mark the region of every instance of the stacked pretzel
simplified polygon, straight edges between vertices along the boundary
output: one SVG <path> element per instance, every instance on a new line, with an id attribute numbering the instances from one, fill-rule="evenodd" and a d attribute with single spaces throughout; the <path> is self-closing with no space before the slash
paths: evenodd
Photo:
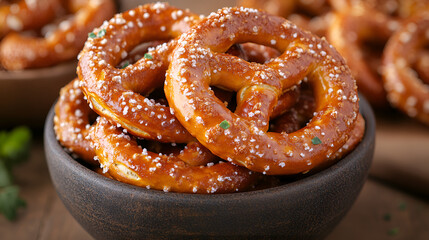
<path id="1" fill-rule="evenodd" d="M 258 7 L 275 14 L 286 16 L 304 28 L 320 35 L 325 35 L 328 39 L 346 60 L 356 79 L 359 89 L 375 108 L 386 108 L 390 105 L 399 109 L 411 117 L 416 118 L 429 126 L 429 60 L 428 47 L 429 39 L 427 23 L 429 14 L 429 0 L 328 0 L 324 1 L 306 0 L 289 1 L 275 0 L 254 1 L 243 0 L 238 3 L 247 6 Z M 311 13 L 306 22 L 303 17 L 296 17 L 305 12 Z M 312 22 L 322 23 L 317 25 Z M 311 10 L 315 8 L 318 12 Z"/>
<path id="2" fill-rule="evenodd" d="M 74 59 L 82 48 L 89 32 L 95 27 L 100 25 L 104 20 L 112 17 L 115 11 L 114 1 L 110 0 L 54 0 L 32 1 L 19 0 L 9 4 L 4 3 L 0 5 L 0 68 L 11 71 L 52 66 L 56 64 Z"/>
<path id="3" fill-rule="evenodd" d="M 267 175 L 285 175 L 305 173 L 326 167 L 343 157 L 359 143 L 363 135 L 365 125 L 359 110 L 356 84 L 342 58 L 328 43 L 282 18 L 247 8 L 225 8 L 202 19 L 189 11 L 178 9 L 163 3 L 143 5 L 118 15 L 94 30 L 95 38 L 88 38 L 79 56 L 78 78 L 63 88 L 55 108 L 54 126 L 58 139 L 65 148 L 91 165 L 99 165 L 108 176 L 119 181 L 143 187 L 168 191 L 194 193 L 224 193 L 250 190 L 273 179 Z"/>

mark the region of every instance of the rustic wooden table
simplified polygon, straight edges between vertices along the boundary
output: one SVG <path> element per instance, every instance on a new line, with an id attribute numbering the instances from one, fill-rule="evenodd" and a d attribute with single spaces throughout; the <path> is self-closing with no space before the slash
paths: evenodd
<path id="1" fill-rule="evenodd" d="M 429 128 L 397 114 L 389 114 L 382 116 L 378 116 L 376 151 L 369 178 L 355 204 L 343 220 L 327 238 L 328 240 L 347 239 L 418 239 L 429 240 Z M 20 210 L 17 221 L 10 222 L 0 215 L 0 239 L 4 240 L 15 239 L 53 240 L 60 239 L 92 239 L 90 235 L 76 222 L 66 209 L 56 194 L 49 176 L 44 154 L 42 136 L 38 135 L 33 144 L 29 161 L 18 167 L 15 172 L 16 180 L 21 189 L 21 195 L 27 202 L 27 208 Z"/>

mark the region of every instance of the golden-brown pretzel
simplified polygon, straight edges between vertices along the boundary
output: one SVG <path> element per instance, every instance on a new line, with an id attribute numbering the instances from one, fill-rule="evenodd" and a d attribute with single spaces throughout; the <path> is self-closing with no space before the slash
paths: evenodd
<path id="1" fill-rule="evenodd" d="M 349 70 L 341 56 L 326 42 L 305 31 L 301 30 L 285 19 L 252 9 L 244 8 L 224 8 L 210 15 L 181 37 L 175 50 L 167 74 L 165 86 L 165 94 L 170 105 L 175 111 L 175 115 L 187 130 L 215 155 L 246 167 L 254 171 L 270 174 L 293 174 L 307 171 L 324 163 L 348 140 L 358 114 L 358 103 L 357 88 Z M 312 77 L 311 85 L 315 90 L 316 108 L 312 119 L 307 126 L 293 133 L 287 134 L 270 132 L 266 133 L 270 116 L 279 96 L 302 81 L 308 74 Z M 235 42 L 252 42 L 274 47 L 283 54 L 265 64 L 251 63 L 230 55 L 222 54 Z M 210 84 L 237 91 L 238 104 L 234 114 L 224 106 L 209 89 Z"/>
<path id="2" fill-rule="evenodd" d="M 365 15 L 359 8 L 349 8 L 348 11 L 337 12 L 332 20 L 332 24 L 328 31 L 327 35 L 329 40 L 343 56 L 346 60 L 356 79 L 360 92 L 362 92 L 372 105 L 376 107 L 383 107 L 387 106 L 386 94 L 383 85 L 381 77 L 381 57 L 383 48 L 383 44 L 387 41 L 397 26 L 398 22 L 384 14 L 370 9 L 365 9 Z M 375 46 L 368 50 L 363 49 L 368 42 L 376 42 Z"/>
<path id="3" fill-rule="evenodd" d="M 296 104 L 287 109 L 287 111 L 272 121 L 270 128 L 271 131 L 278 132 L 292 133 L 298 130 L 307 124 L 311 118 L 312 118 L 315 106 L 315 100 L 313 94 L 313 90 L 304 84 L 300 86 L 303 88 L 300 92 L 299 98 Z M 333 160 L 338 160 L 342 158 L 356 147 L 363 137 L 365 129 L 365 122 L 362 115 L 359 113 L 355 126 L 351 132 L 350 138 L 348 140 L 331 158 Z"/>
<path id="4" fill-rule="evenodd" d="M 0 5 L 0 39 L 8 33 L 14 31 L 23 31 L 23 30 L 40 28 L 51 21 L 56 17 L 56 13 L 61 7 L 61 0 L 29 1 L 22 0 L 15 3 L 9 4 Z"/>
<path id="5" fill-rule="evenodd" d="M 86 162 L 92 165 L 99 164 L 94 159 L 95 153 L 91 145 L 91 141 L 89 138 L 89 131 L 92 127 L 91 120 L 95 119 L 95 114 L 89 107 L 85 99 L 82 91 L 79 87 L 79 80 L 76 78 L 60 90 L 60 95 L 55 107 L 54 128 L 58 141 L 69 151 Z"/>
<path id="6" fill-rule="evenodd" d="M 81 89 L 79 86 L 79 80 L 76 78 L 64 87 L 61 89 L 59 99 L 55 106 L 54 129 L 58 140 L 75 158 L 79 158 L 91 165 L 96 165 L 99 163 L 94 159 L 95 155 L 95 152 L 92 146 L 89 132 L 93 127 L 92 123 L 95 119 L 97 114 L 91 110 Z M 213 161 L 216 158 L 211 153 L 197 142 L 190 142 L 186 147 L 175 154 L 179 159 L 192 166 L 203 165 Z"/>
<path id="7" fill-rule="evenodd" d="M 422 14 L 415 16 L 404 23 L 400 29 L 390 38 L 386 46 L 383 57 L 384 77 L 385 88 L 388 94 L 388 99 L 390 103 L 404 112 L 424 123 L 429 125 L 429 85 L 424 83 L 429 80 L 422 81 L 413 69 L 414 62 L 418 62 L 419 53 L 429 42 L 429 17 L 428 12 L 423 12 Z"/>
<path id="8" fill-rule="evenodd" d="M 30 68 L 45 67 L 51 66 L 61 62 L 70 60 L 75 58 L 83 46 L 88 34 L 94 27 L 98 26 L 105 20 L 113 16 L 116 9 L 112 0 L 93 0 L 85 1 L 81 0 L 79 1 L 68 1 L 68 8 L 71 13 L 66 19 L 62 19 L 60 23 L 55 27 L 53 31 L 48 31 L 44 37 L 31 36 L 27 36 L 17 33 L 11 33 L 4 37 L 0 46 L 0 57 L 1 63 L 6 70 L 18 70 Z"/>
<path id="9" fill-rule="evenodd" d="M 95 30 L 96 34 L 101 31 L 105 32 L 103 37 L 88 39 L 81 53 L 77 71 L 82 81 L 82 87 L 94 110 L 99 114 L 119 124 L 129 132 L 137 136 L 160 141 L 182 143 L 192 141 L 193 137 L 182 127 L 168 107 L 158 104 L 142 96 L 163 85 L 166 70 L 170 53 L 176 44 L 173 40 L 154 49 L 147 54 L 147 58 L 143 58 L 133 64 L 121 69 L 116 68 L 123 58 L 135 47 L 143 42 L 165 39 L 173 39 L 190 28 L 199 18 L 191 12 L 172 7 L 166 4 L 157 3 L 142 6 L 119 14 Z"/>
<path id="10" fill-rule="evenodd" d="M 111 124 L 104 118 L 98 118 L 97 123 L 93 131 L 91 131 L 91 137 L 94 142 L 96 152 L 102 167 L 114 178 L 122 182 L 144 187 L 167 191 L 194 193 L 222 193 L 242 191 L 250 189 L 258 180 L 259 175 L 239 166 L 235 166 L 226 162 L 222 162 L 205 166 L 190 166 L 174 156 L 154 153 L 138 145 L 134 137 L 126 134 L 119 128 Z M 117 150 L 119 145 L 120 151 Z"/>

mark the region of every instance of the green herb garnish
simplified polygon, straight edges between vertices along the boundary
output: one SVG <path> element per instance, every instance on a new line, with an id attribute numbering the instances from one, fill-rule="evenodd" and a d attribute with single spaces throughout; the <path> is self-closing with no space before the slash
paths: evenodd
<path id="1" fill-rule="evenodd" d="M 151 54 L 147 53 L 145 53 L 144 56 L 144 58 L 149 59 L 153 59 L 153 56 Z"/>
<path id="2" fill-rule="evenodd" d="M 399 202 L 398 208 L 401 210 L 406 210 L 407 206 L 405 202 L 401 202 L 400 204 Z"/>
<path id="3" fill-rule="evenodd" d="M 2 213 L 6 218 L 10 220 L 14 220 L 16 217 L 17 208 L 18 209 L 26 206 L 26 202 L 22 199 L 19 196 L 19 188 L 16 186 L 12 185 L 1 189 L 0 192 L 0 213 Z"/>
<path id="4" fill-rule="evenodd" d="M 220 127 L 226 130 L 227 129 L 230 127 L 230 123 L 226 120 L 223 120 L 219 125 Z"/>
<path id="5" fill-rule="evenodd" d="M 13 180 L 12 171 L 13 167 L 27 159 L 31 140 L 31 133 L 29 129 L 25 127 L 18 127 L 9 132 L 0 131 L 0 213 L 10 220 L 16 219 L 17 210 L 20 208 L 25 207 L 25 201 L 19 198 L 19 188 L 13 184 Z"/>
<path id="6" fill-rule="evenodd" d="M 121 69 L 123 69 L 130 65 L 131 64 L 127 61 L 123 63 L 121 67 Z"/>
<path id="7" fill-rule="evenodd" d="M 317 136 L 315 137 L 311 140 L 312 144 L 317 145 L 322 143 L 323 142 L 319 139 L 321 138 L 318 138 Z"/>
<path id="8" fill-rule="evenodd" d="M 390 221 L 392 216 L 391 215 L 390 213 L 386 213 L 385 215 L 384 213 L 383 220 L 386 221 Z"/>
<path id="9" fill-rule="evenodd" d="M 105 36 L 106 32 L 106 31 L 107 30 L 104 29 L 100 30 L 96 35 L 94 32 L 88 33 L 88 37 L 91 38 L 100 38 Z"/>
<path id="10" fill-rule="evenodd" d="M 106 33 L 106 29 L 104 29 L 100 30 L 97 34 L 97 37 L 102 38 L 100 37 L 104 37 Z"/>
<path id="11" fill-rule="evenodd" d="M 95 33 L 91 32 L 88 34 L 89 39 L 90 38 L 96 38 L 97 36 Z"/>
<path id="12" fill-rule="evenodd" d="M 393 228 L 389 229 L 387 233 L 388 233 L 389 236 L 395 236 L 399 234 L 399 228 Z"/>

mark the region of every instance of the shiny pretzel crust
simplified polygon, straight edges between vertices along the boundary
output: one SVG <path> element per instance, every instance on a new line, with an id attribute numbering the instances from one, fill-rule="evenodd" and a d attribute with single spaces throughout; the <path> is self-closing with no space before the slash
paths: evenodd
<path id="1" fill-rule="evenodd" d="M 101 166 L 108 171 L 109 175 L 119 181 L 143 187 L 167 191 L 191 193 L 224 193 L 242 191 L 250 189 L 260 176 L 259 174 L 253 173 L 247 169 L 224 162 L 202 166 L 191 166 L 185 163 L 175 156 L 159 154 L 151 152 L 146 149 L 139 146 L 134 138 L 126 134 L 119 128 L 111 124 L 104 118 L 98 118 L 96 126 L 91 133 L 91 137 L 94 142 L 95 150 L 99 159 Z M 119 152 L 117 145 L 122 148 Z"/>
<path id="2" fill-rule="evenodd" d="M 343 146 L 349 138 L 358 114 L 358 103 L 357 88 L 349 70 L 341 56 L 326 42 L 307 32 L 301 30 L 285 19 L 247 8 L 224 8 L 210 15 L 181 37 L 175 50 L 167 74 L 165 89 L 166 96 L 178 119 L 187 130 L 216 155 L 255 171 L 270 174 L 293 174 L 307 171 L 324 163 Z M 284 92 L 297 85 L 306 75 L 311 75 L 316 101 L 316 110 L 312 119 L 306 127 L 290 134 L 267 132 L 269 118 L 279 96 Z M 265 64 L 250 63 L 232 56 L 222 54 L 234 43 L 247 41 L 274 47 L 283 54 Z M 239 112 L 232 113 L 217 99 L 209 88 L 210 84 L 230 89 L 238 92 L 238 106 Z M 311 144 L 315 136 L 322 140 L 321 144 Z M 229 128 L 225 129 L 219 124 L 228 121 Z M 255 104 L 256 98 L 260 104 Z"/>
<path id="3" fill-rule="evenodd" d="M 99 164 L 94 159 L 95 153 L 91 145 L 91 141 L 89 138 L 89 131 L 92 126 L 90 123 L 90 116 L 92 112 L 85 99 L 82 91 L 79 87 L 79 80 L 76 78 L 60 90 L 60 95 L 55 107 L 54 128 L 58 141 L 71 152 L 92 165 Z"/>
<path id="4" fill-rule="evenodd" d="M 187 30 L 198 20 L 197 16 L 190 12 L 172 7 L 166 4 L 157 3 L 142 6 L 123 13 L 118 14 L 108 22 L 106 22 L 94 32 L 105 30 L 105 35 L 101 38 L 88 39 L 83 50 L 80 54 L 77 72 L 82 82 L 82 88 L 97 113 L 119 124 L 133 134 L 140 137 L 166 142 L 186 143 L 194 139 L 178 122 L 169 107 L 154 102 L 141 95 L 148 95 L 154 88 L 162 87 L 169 62 L 169 56 L 176 43 L 174 39 Z M 117 64 L 138 44 L 155 40 L 172 40 L 147 53 L 150 57 L 141 59 L 137 62 L 123 69 L 116 68 Z"/>
<path id="5" fill-rule="evenodd" d="M 75 59 L 82 48 L 89 33 L 94 27 L 98 26 L 105 20 L 110 18 L 115 13 L 115 7 L 112 0 L 90 0 L 86 1 L 70 1 L 69 8 L 73 15 L 68 19 L 61 22 L 56 30 L 49 34 L 44 38 L 23 35 L 18 33 L 9 33 L 2 41 L 0 47 L 0 59 L 3 66 L 6 70 L 20 70 L 24 69 L 46 67 L 54 65 L 58 63 Z"/>

